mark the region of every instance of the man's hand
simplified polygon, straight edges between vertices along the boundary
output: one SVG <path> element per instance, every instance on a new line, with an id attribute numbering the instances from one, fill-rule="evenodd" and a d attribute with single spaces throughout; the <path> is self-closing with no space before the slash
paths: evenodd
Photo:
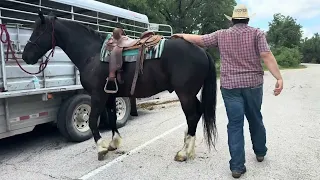
<path id="1" fill-rule="evenodd" d="M 278 80 L 277 80 L 274 91 L 274 95 L 277 96 L 280 94 L 283 88 L 283 81 L 284 80 L 280 79 Z"/>
<path id="2" fill-rule="evenodd" d="M 264 52 L 260 53 L 261 58 L 263 59 L 265 64 L 268 68 L 271 73 L 277 80 L 274 91 L 274 95 L 277 96 L 280 94 L 283 88 L 283 81 L 278 65 L 276 60 L 271 51 L 267 52 Z"/>

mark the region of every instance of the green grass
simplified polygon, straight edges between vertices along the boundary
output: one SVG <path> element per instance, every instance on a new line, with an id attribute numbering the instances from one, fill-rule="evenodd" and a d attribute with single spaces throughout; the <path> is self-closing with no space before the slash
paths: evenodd
<path id="1" fill-rule="evenodd" d="M 279 64 L 279 68 L 280 70 L 293 69 L 301 69 L 308 68 L 304 65 L 302 65 L 300 64 L 299 66 L 295 67 L 281 67 Z M 217 78 L 220 78 L 220 65 L 218 64 L 216 64 L 217 74 Z M 263 65 L 263 70 L 266 71 L 268 71 L 267 67 L 263 64 L 262 67 Z"/>
<path id="2" fill-rule="evenodd" d="M 280 67 L 280 69 L 301 69 L 308 68 L 304 65 L 300 65 L 302 64 L 298 65 L 297 67 Z"/>
<path id="3" fill-rule="evenodd" d="M 300 65 L 302 64 L 299 65 L 295 67 L 281 67 L 279 64 L 279 68 L 280 70 L 293 69 L 303 69 L 307 67 L 304 65 Z M 268 71 L 268 69 L 263 63 L 263 67 L 264 71 Z"/>

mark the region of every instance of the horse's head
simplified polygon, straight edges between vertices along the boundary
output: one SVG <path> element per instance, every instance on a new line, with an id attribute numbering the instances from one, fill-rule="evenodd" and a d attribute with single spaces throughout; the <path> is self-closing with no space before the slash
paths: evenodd
<path id="1" fill-rule="evenodd" d="M 35 21 L 35 26 L 32 33 L 30 38 L 24 49 L 22 56 L 22 59 L 28 64 L 36 64 L 41 57 L 47 52 L 51 49 L 55 47 L 55 39 L 54 30 L 55 20 L 58 18 L 54 15 L 49 13 L 49 16 L 45 17 L 41 11 L 39 11 L 39 17 L 40 18 Z"/>

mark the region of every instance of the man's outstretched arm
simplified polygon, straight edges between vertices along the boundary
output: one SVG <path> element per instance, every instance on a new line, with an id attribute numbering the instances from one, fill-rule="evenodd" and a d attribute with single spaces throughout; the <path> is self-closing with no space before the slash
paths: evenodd
<path id="1" fill-rule="evenodd" d="M 213 47 L 217 47 L 218 45 L 218 35 L 219 31 L 217 31 L 212 33 L 203 35 L 189 34 L 175 34 L 171 36 L 174 37 L 180 37 L 188 41 L 201 47 L 208 47 L 206 48 Z"/>
<path id="2" fill-rule="evenodd" d="M 190 42 L 199 46 L 203 47 L 205 46 L 202 39 L 202 35 L 190 34 L 175 34 L 171 36 L 174 37 L 179 37 L 184 39 Z"/>

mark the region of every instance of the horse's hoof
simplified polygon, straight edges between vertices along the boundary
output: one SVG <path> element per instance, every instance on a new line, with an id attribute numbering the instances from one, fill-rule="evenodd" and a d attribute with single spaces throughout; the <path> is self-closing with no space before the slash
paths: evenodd
<path id="1" fill-rule="evenodd" d="M 118 148 L 113 147 L 110 145 L 109 144 L 108 151 L 114 151 Z"/>
<path id="2" fill-rule="evenodd" d="M 136 112 L 131 112 L 130 115 L 133 116 L 138 116 L 138 113 Z"/>
<path id="3" fill-rule="evenodd" d="M 178 152 L 175 157 L 174 160 L 179 162 L 183 162 L 187 160 L 187 157 L 185 153 L 179 152 Z"/>
<path id="4" fill-rule="evenodd" d="M 104 160 L 105 157 L 108 152 L 108 150 L 105 150 L 98 152 L 98 160 L 100 161 Z"/>
<path id="5" fill-rule="evenodd" d="M 122 138 L 121 138 L 119 134 L 117 133 L 113 138 L 112 140 L 109 144 L 108 149 L 109 151 L 113 151 L 119 148 L 121 143 Z"/>
<path id="6" fill-rule="evenodd" d="M 106 140 L 101 138 L 101 140 L 100 138 L 97 142 L 98 158 L 99 161 L 103 160 L 105 155 L 108 153 L 108 145 Z"/>
<path id="7" fill-rule="evenodd" d="M 195 152 L 194 151 L 188 154 L 187 155 L 188 159 L 194 160 L 195 158 Z"/>

